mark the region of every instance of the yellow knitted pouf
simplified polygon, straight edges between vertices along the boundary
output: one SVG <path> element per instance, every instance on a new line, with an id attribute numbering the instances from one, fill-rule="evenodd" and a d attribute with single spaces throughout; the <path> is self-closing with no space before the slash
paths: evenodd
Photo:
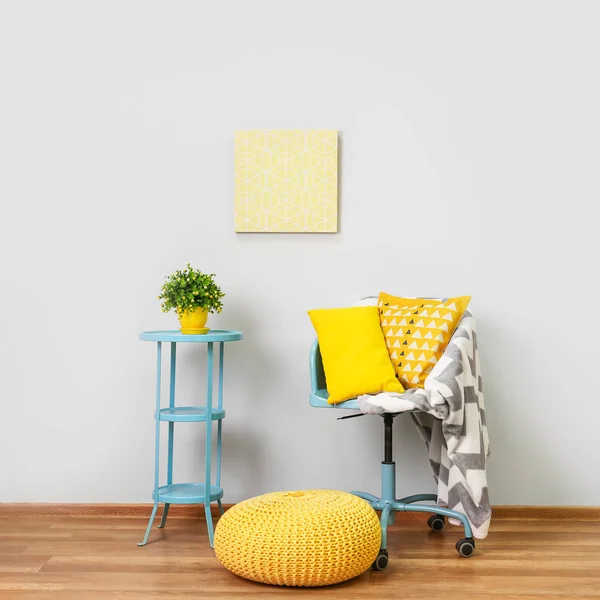
<path id="1" fill-rule="evenodd" d="M 381 531 L 377 514 L 366 501 L 348 493 L 331 490 L 308 490 L 265 494 L 236 504 L 221 517 L 215 529 L 214 544 L 216 555 L 223 566 L 235 574 L 254 581 L 270 584 L 292 586 L 323 586 L 342 582 L 360 575 L 370 567 L 378 554 L 381 541 Z"/>

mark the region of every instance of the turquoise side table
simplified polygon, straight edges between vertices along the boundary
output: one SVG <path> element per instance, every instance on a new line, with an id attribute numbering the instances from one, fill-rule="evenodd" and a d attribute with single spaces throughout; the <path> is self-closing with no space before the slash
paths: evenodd
<path id="1" fill-rule="evenodd" d="M 243 332 L 231 330 L 210 330 L 206 334 L 198 335 L 183 334 L 178 330 L 142 332 L 139 336 L 140 340 L 157 342 L 157 356 L 155 462 L 155 476 L 153 496 L 154 505 L 143 541 L 138 546 L 146 545 L 157 511 L 159 502 L 165 503 L 159 528 L 165 527 L 170 504 L 204 504 L 210 545 L 214 546 L 214 530 L 210 506 L 211 502 L 216 501 L 222 515 L 223 511 L 221 500 L 224 492 L 220 485 L 221 472 L 222 424 L 225 414 L 223 407 L 223 379 L 224 343 L 243 339 Z M 206 406 L 175 406 L 176 357 L 177 343 L 207 343 L 207 391 Z M 173 483 L 173 446 L 175 422 L 206 422 L 205 483 Z M 169 402 L 168 408 L 161 408 L 161 380 L 162 346 L 163 341 L 171 344 Z M 160 422 L 168 422 L 167 484 L 159 487 L 160 429 Z M 217 408 L 213 407 L 213 373 L 214 343 L 219 343 L 218 398 Z M 212 421 L 218 421 L 217 440 L 216 481 L 213 486 L 211 475 L 212 453 Z"/>

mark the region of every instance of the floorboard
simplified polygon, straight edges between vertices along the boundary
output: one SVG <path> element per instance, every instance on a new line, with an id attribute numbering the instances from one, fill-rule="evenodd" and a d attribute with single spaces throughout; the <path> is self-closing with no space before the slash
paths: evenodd
<path id="1" fill-rule="evenodd" d="M 149 545 L 140 549 L 136 545 L 143 535 L 146 521 L 137 517 L 25 516 L 0 517 L 0 599 L 5 600 L 113 600 L 271 599 L 293 597 L 349 600 L 379 597 L 407 600 L 445 599 L 546 600 L 600 600 L 600 521 L 560 520 L 494 519 L 488 539 L 478 542 L 476 554 L 470 559 L 459 558 L 454 551 L 455 541 L 462 536 L 460 529 L 448 526 L 442 534 L 431 533 L 423 520 L 398 518 L 389 535 L 390 567 L 384 572 L 368 572 L 350 582 L 320 589 L 289 589 L 253 583 L 232 575 L 219 564 L 208 544 L 205 522 L 201 519 L 173 519 L 164 530 L 153 529 Z"/>

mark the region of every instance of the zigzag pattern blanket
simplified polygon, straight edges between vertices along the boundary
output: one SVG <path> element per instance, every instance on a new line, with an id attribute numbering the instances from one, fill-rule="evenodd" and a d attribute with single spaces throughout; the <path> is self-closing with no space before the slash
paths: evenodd
<path id="1" fill-rule="evenodd" d="M 425 381 L 424 389 L 412 388 L 401 394 L 387 393 L 360 396 L 358 400 L 362 413 L 373 414 L 409 412 L 427 446 L 430 464 L 437 484 L 438 505 L 464 513 L 472 526 L 475 537 L 481 539 L 487 537 L 491 516 L 491 510 L 487 485 L 486 464 L 489 453 L 489 442 L 485 413 L 475 320 L 470 311 L 465 311 L 443 355 Z M 450 523 L 459 524 L 453 518 Z"/>

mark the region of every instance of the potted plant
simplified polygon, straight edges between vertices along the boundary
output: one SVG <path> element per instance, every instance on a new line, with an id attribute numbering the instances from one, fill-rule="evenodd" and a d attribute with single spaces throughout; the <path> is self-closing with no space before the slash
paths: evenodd
<path id="1" fill-rule="evenodd" d="M 210 329 L 205 327 L 209 313 L 214 312 L 220 313 L 223 306 L 221 300 L 225 295 L 214 280 L 215 274 L 207 274 L 195 269 L 188 263 L 184 270 L 178 270 L 166 277 L 158 299 L 163 301 L 161 307 L 164 313 L 175 309 L 180 323 L 180 329 L 183 334 L 204 334 Z"/>

